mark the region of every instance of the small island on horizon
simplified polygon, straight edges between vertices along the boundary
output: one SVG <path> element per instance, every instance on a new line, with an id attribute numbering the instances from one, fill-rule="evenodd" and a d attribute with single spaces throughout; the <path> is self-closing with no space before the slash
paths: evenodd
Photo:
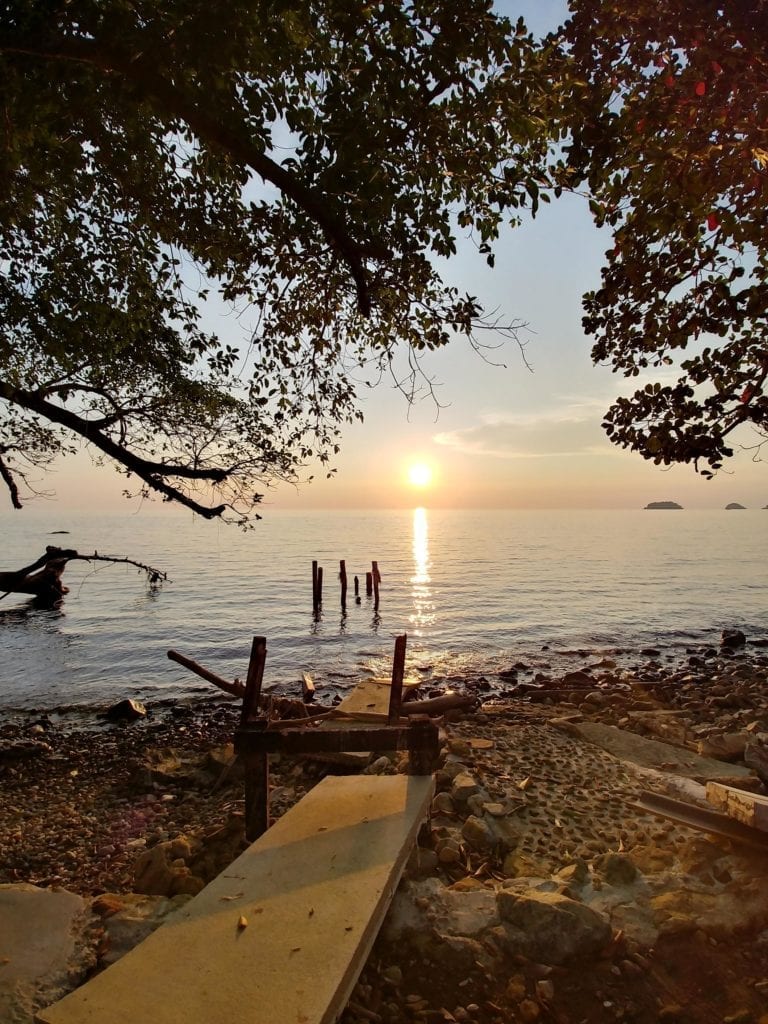
<path id="1" fill-rule="evenodd" d="M 647 510 L 672 509 L 676 509 L 678 510 L 683 508 L 681 505 L 673 501 L 655 501 L 647 504 L 644 508 Z"/>
<path id="2" fill-rule="evenodd" d="M 737 502 L 732 502 L 725 506 L 725 510 L 744 510 L 747 508 L 741 504 Z"/>

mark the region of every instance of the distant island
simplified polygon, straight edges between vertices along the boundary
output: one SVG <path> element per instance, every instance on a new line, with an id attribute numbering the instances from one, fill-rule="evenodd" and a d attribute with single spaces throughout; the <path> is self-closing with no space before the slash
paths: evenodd
<path id="1" fill-rule="evenodd" d="M 743 510 L 747 508 L 741 504 L 736 502 L 733 502 L 728 504 L 725 508 L 727 510 Z"/>
<path id="2" fill-rule="evenodd" d="M 647 510 L 670 509 L 682 509 L 681 505 L 673 501 L 657 501 L 648 503 L 644 508 Z"/>

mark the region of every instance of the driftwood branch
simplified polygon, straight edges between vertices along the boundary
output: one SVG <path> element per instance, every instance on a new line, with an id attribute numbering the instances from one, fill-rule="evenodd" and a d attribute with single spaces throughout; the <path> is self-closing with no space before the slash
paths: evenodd
<path id="1" fill-rule="evenodd" d="M 68 562 L 73 560 L 96 561 L 132 565 L 143 571 L 152 585 L 169 580 L 164 571 L 133 559 L 102 555 L 96 551 L 92 554 L 82 554 L 72 549 L 65 549 L 47 545 L 45 554 L 29 565 L 14 571 L 0 572 L 0 590 L 5 591 L 0 596 L 0 600 L 12 593 L 29 594 L 46 603 L 57 603 L 69 590 L 63 583 L 61 577 Z"/>
<path id="2" fill-rule="evenodd" d="M 231 695 L 240 698 L 244 697 L 245 685 L 237 681 L 230 682 L 215 674 L 191 659 L 173 650 L 169 650 L 166 654 L 168 658 Z"/>

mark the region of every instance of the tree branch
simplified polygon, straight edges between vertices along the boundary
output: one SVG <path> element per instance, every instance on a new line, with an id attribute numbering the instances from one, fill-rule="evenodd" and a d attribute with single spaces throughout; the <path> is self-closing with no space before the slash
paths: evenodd
<path id="1" fill-rule="evenodd" d="M 64 38 L 54 48 L 36 46 L 28 40 L 5 42 L 0 48 L 0 52 L 21 54 L 47 60 L 63 60 L 86 64 L 106 74 L 118 73 L 130 81 L 143 97 L 164 115 L 170 114 L 184 121 L 202 141 L 224 150 L 233 158 L 249 167 L 298 205 L 321 229 L 346 262 L 356 286 L 359 310 L 363 316 L 370 316 L 371 301 L 368 275 L 360 249 L 341 220 L 328 211 L 326 197 L 317 195 L 255 146 L 242 122 L 235 127 L 207 114 L 177 86 L 164 78 L 140 54 L 132 58 L 126 57 L 100 41 Z"/>
<path id="2" fill-rule="evenodd" d="M 99 430 L 93 423 L 64 408 L 47 401 L 34 392 L 13 387 L 0 379 L 0 398 L 63 426 L 93 445 L 140 478 L 151 488 L 171 500 L 175 500 L 206 518 L 215 518 L 221 516 L 226 508 L 224 504 L 212 507 L 202 505 L 178 488 L 162 479 L 168 475 L 187 479 L 221 483 L 231 475 L 232 470 L 223 468 L 197 469 L 185 465 L 157 462 L 144 459 L 118 444 Z"/>

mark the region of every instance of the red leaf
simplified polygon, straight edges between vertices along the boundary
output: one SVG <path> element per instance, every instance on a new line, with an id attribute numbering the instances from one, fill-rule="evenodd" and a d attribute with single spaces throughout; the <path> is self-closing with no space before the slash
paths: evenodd
<path id="1" fill-rule="evenodd" d="M 718 62 L 713 60 L 711 63 L 711 66 L 714 73 L 719 75 L 723 73 L 723 68 Z"/>
<path id="2" fill-rule="evenodd" d="M 719 226 L 719 221 L 717 215 L 714 213 L 710 213 L 707 218 L 707 226 L 710 231 L 715 231 Z"/>
<path id="3" fill-rule="evenodd" d="M 699 81 L 695 87 L 695 92 L 697 96 L 703 96 L 706 91 L 706 83 L 703 81 Z"/>

